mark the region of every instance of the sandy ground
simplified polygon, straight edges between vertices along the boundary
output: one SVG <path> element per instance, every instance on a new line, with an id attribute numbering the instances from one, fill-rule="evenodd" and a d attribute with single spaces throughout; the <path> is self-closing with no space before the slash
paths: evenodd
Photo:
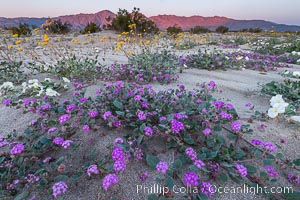
<path id="1" fill-rule="evenodd" d="M 242 121 L 246 123 L 249 117 L 254 114 L 254 111 L 266 112 L 268 110 L 270 97 L 261 95 L 259 84 L 267 83 L 273 80 L 280 81 L 284 79 L 276 72 L 269 72 L 263 75 L 257 71 L 247 70 L 239 71 L 235 70 L 219 71 L 211 71 L 195 69 L 186 69 L 180 76 L 178 81 L 168 85 L 153 84 L 155 90 L 162 90 L 170 87 L 175 88 L 179 84 L 184 84 L 187 89 L 192 89 L 196 87 L 196 83 L 208 82 L 214 80 L 222 92 L 214 95 L 216 97 L 233 104 L 237 110 Z M 280 121 L 277 125 L 272 121 L 261 122 L 255 120 L 251 125 L 254 130 L 254 134 L 250 136 L 246 136 L 249 140 L 256 138 L 265 141 L 270 141 L 278 145 L 281 151 L 290 159 L 300 158 L 299 131 L 299 126 L 291 125 L 284 121 Z M 147 199 L 146 193 L 137 193 L 137 184 L 141 184 L 139 179 L 139 175 L 146 170 L 151 173 L 147 182 L 148 186 L 155 183 L 155 177 L 159 177 L 158 173 L 149 169 L 144 163 L 140 163 L 136 161 L 131 161 L 126 170 L 120 177 L 120 183 L 112 187 L 111 194 L 115 194 L 120 200 L 138 200 Z M 29 113 L 23 114 L 21 110 L 10 109 L 0 104 L 0 135 L 6 135 L 14 129 L 20 132 L 24 130 L 32 120 L 38 117 Z M 70 188 L 64 199 L 71 200 L 85 200 L 107 199 L 108 197 L 103 197 L 99 196 L 101 184 L 101 179 L 91 179 L 83 178 L 77 185 L 73 184 Z M 226 194 L 216 194 L 213 199 L 230 199 L 234 200 L 249 199 L 264 199 L 266 197 L 252 194 L 235 194 L 230 193 Z M 112 143 L 114 138 L 122 134 L 117 131 L 112 131 L 101 139 L 95 146 L 99 147 L 100 152 L 107 153 L 107 146 Z M 118 61 L 122 62 L 126 61 L 126 57 L 119 53 L 112 54 L 100 52 L 100 56 L 105 57 L 105 62 L 108 64 Z M 103 86 L 103 82 L 99 81 L 98 83 L 87 88 L 86 96 L 95 96 L 95 91 Z M 173 156 L 173 152 L 169 151 L 167 152 L 158 154 L 158 157 L 167 160 L 171 160 Z M 165 145 L 160 141 L 154 141 L 153 144 L 158 149 Z M 288 182 L 280 177 L 280 182 L 281 186 L 291 186 Z M 264 132 L 259 131 L 257 127 L 263 123 L 267 127 Z M 247 103 L 254 105 L 254 110 L 250 110 L 244 105 Z M 230 181 L 225 185 L 231 187 L 238 185 Z M 281 144 L 279 140 L 283 137 L 286 138 L 286 144 Z M 178 195 L 173 199 L 184 199 L 183 195 Z M 292 70 L 300 70 L 300 66 L 295 65 Z M 69 92 L 61 95 L 69 95 Z"/>

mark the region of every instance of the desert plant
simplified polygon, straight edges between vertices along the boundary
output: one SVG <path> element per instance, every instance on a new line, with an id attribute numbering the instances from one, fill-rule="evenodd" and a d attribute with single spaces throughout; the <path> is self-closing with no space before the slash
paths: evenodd
<path id="1" fill-rule="evenodd" d="M 24 36 L 30 36 L 31 34 L 31 30 L 28 24 L 24 23 L 20 23 L 18 27 L 13 27 L 7 28 L 11 30 L 12 30 L 12 34 L 15 35 L 17 34 L 19 37 L 23 35 Z"/>
<path id="2" fill-rule="evenodd" d="M 80 31 L 84 34 L 86 34 L 95 33 L 101 31 L 100 27 L 95 23 L 93 22 L 89 22 L 91 23 L 88 23 L 85 27 L 83 31 Z"/>
<path id="3" fill-rule="evenodd" d="M 71 29 L 71 24 L 67 23 L 69 22 L 65 22 L 63 23 L 60 19 L 56 20 L 54 20 L 50 19 L 45 22 L 47 23 L 43 25 L 44 30 L 49 31 L 51 33 L 61 34 L 65 34 L 69 32 Z"/>
<path id="4" fill-rule="evenodd" d="M 229 28 L 224 26 L 219 26 L 216 28 L 216 32 L 218 33 L 222 33 L 223 34 L 229 31 Z"/>
<path id="5" fill-rule="evenodd" d="M 212 32 L 208 29 L 209 28 L 198 26 L 194 26 L 196 27 L 191 28 L 189 32 L 193 34 L 208 33 Z"/>
<path id="6" fill-rule="evenodd" d="M 119 32 L 128 32 L 132 30 L 132 29 L 130 25 L 134 24 L 134 31 L 137 33 L 155 33 L 159 30 L 156 25 L 153 21 L 147 19 L 146 16 L 141 13 L 139 8 L 134 7 L 134 8 L 130 14 L 126 9 L 119 9 L 119 10 L 116 17 L 112 20 L 111 29 L 115 30 Z"/>
<path id="7" fill-rule="evenodd" d="M 183 32 L 182 28 L 177 25 L 173 25 L 175 26 L 171 26 L 167 28 L 167 33 L 170 35 L 175 36 L 179 33 Z"/>

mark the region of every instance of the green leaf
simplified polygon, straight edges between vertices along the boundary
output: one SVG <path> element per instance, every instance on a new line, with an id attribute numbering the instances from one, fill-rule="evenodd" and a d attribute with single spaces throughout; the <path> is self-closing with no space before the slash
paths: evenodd
<path id="1" fill-rule="evenodd" d="M 180 169 L 182 167 L 182 163 L 181 160 L 178 159 L 174 161 L 176 162 L 173 163 L 173 167 L 176 169 Z"/>
<path id="2" fill-rule="evenodd" d="M 4 155 L 3 157 L 2 155 L 0 158 L 0 163 L 2 163 L 5 159 Z"/>
<path id="3" fill-rule="evenodd" d="M 154 169 L 155 169 L 157 164 L 160 160 L 156 157 L 153 156 L 149 154 L 147 154 L 146 157 L 147 165 Z"/>
<path id="4" fill-rule="evenodd" d="M 253 174 L 257 172 L 257 171 L 256 167 L 252 166 L 253 165 L 246 164 L 245 167 L 247 168 L 247 172 L 250 174 Z"/>
<path id="5" fill-rule="evenodd" d="M 293 162 L 296 166 L 300 166 L 300 159 L 295 159 L 297 160 L 293 160 Z"/>
<path id="6" fill-rule="evenodd" d="M 228 177 L 226 173 L 222 172 L 221 172 L 219 176 L 219 180 L 222 184 L 228 181 Z"/>
<path id="7" fill-rule="evenodd" d="M 23 192 L 15 197 L 14 200 L 21 200 L 27 198 L 29 196 L 29 192 L 26 190 L 23 191 Z"/>
<path id="8" fill-rule="evenodd" d="M 35 172 L 35 175 L 37 175 L 47 172 L 47 170 L 43 168 L 40 169 Z"/>
<path id="9" fill-rule="evenodd" d="M 159 200 L 158 196 L 155 194 L 152 194 L 148 195 L 148 200 Z"/>
<path id="10" fill-rule="evenodd" d="M 65 181 L 66 181 L 70 178 L 68 176 L 64 175 L 59 175 L 54 178 L 54 182 Z"/>
<path id="11" fill-rule="evenodd" d="M 190 137 L 186 138 L 185 136 L 184 140 L 186 143 L 191 145 L 195 143 L 195 141 Z"/>
<path id="12" fill-rule="evenodd" d="M 125 112 L 117 111 L 116 110 L 116 114 L 120 116 L 124 116 L 125 114 Z"/>
<path id="13" fill-rule="evenodd" d="M 264 165 L 267 166 L 265 165 L 269 165 L 273 166 L 274 165 L 274 161 L 270 159 L 267 159 L 263 160 Z"/>
<path id="14" fill-rule="evenodd" d="M 83 172 L 78 172 L 74 174 L 70 177 L 74 180 L 76 180 L 80 178 L 83 174 Z"/>
<path id="15" fill-rule="evenodd" d="M 65 113 L 65 109 L 63 107 L 59 107 L 58 110 L 59 113 Z"/>
<path id="16" fill-rule="evenodd" d="M 60 165 L 63 161 L 64 163 L 64 157 L 63 156 L 59 158 L 56 162 L 57 165 Z"/>
<path id="17" fill-rule="evenodd" d="M 113 105 L 117 108 L 121 110 L 123 110 L 123 106 L 122 102 L 121 102 L 118 100 L 114 100 L 113 103 Z"/>
<path id="18" fill-rule="evenodd" d="M 296 191 L 290 192 L 292 191 L 290 187 L 288 192 L 287 188 L 283 188 L 282 191 L 286 190 L 285 191 L 284 193 L 283 193 L 285 197 L 286 200 L 299 200 L 300 198 L 300 191 Z"/>
<path id="19" fill-rule="evenodd" d="M 168 178 L 166 180 L 166 185 L 169 189 L 173 188 L 174 184 L 174 181 L 172 177 L 168 176 Z"/>
<path id="20" fill-rule="evenodd" d="M 50 143 L 51 140 L 44 136 L 42 137 L 41 137 L 39 141 L 41 142 L 39 143 L 46 144 Z"/>

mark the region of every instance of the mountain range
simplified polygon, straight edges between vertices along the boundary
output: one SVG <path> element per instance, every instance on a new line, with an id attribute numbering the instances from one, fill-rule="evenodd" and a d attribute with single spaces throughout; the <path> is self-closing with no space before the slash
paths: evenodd
<path id="1" fill-rule="evenodd" d="M 193 27 L 198 26 L 206 27 L 213 30 L 217 27 L 222 25 L 228 27 L 232 31 L 244 29 L 255 28 L 259 28 L 263 30 L 271 30 L 273 26 L 275 31 L 283 32 L 284 31 L 300 31 L 300 26 L 280 24 L 272 22 L 261 20 L 238 20 L 225 17 L 216 16 L 212 17 L 194 16 L 189 17 L 172 15 L 158 15 L 147 18 L 156 23 L 158 27 L 162 30 L 166 29 L 170 26 L 176 25 L 181 27 L 183 30 L 187 30 Z M 71 24 L 73 29 L 81 29 L 85 27 L 89 22 L 94 22 L 101 26 L 111 23 L 109 22 L 117 15 L 112 12 L 108 10 L 104 10 L 93 14 L 82 14 L 68 15 L 51 18 L 55 20 L 59 19 L 63 22 L 67 22 Z M 27 17 L 9 18 L 0 17 L 0 27 L 18 26 L 19 23 L 25 23 L 39 27 L 44 23 L 47 18 L 31 18 Z"/>

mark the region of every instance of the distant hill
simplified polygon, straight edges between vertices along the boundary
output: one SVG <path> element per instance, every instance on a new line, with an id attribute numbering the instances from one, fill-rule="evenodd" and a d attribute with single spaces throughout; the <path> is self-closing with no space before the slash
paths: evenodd
<path id="1" fill-rule="evenodd" d="M 172 15 L 158 15 L 156 16 L 149 17 L 150 20 L 154 21 L 161 30 L 165 30 L 170 26 L 177 25 L 186 30 L 196 26 L 201 26 L 209 28 L 213 30 L 217 27 L 222 25 L 228 27 L 232 31 L 244 29 L 255 28 L 259 28 L 263 30 L 271 30 L 273 26 L 275 31 L 300 31 L 300 26 L 292 25 L 279 24 L 272 22 L 261 20 L 237 20 L 225 17 L 216 16 L 212 17 L 194 16 L 189 17 Z M 80 14 L 70 15 L 55 17 L 52 19 L 59 19 L 63 22 L 69 22 L 72 26 L 73 29 L 81 29 L 85 27 L 89 22 L 94 22 L 101 26 L 109 24 L 116 15 L 112 12 L 108 10 L 104 10 L 94 14 Z M 0 17 L 0 27 L 16 26 L 20 23 L 26 23 L 30 25 L 40 26 L 44 23 L 47 18 L 30 18 L 26 17 L 12 18 L 8 18 Z"/>

